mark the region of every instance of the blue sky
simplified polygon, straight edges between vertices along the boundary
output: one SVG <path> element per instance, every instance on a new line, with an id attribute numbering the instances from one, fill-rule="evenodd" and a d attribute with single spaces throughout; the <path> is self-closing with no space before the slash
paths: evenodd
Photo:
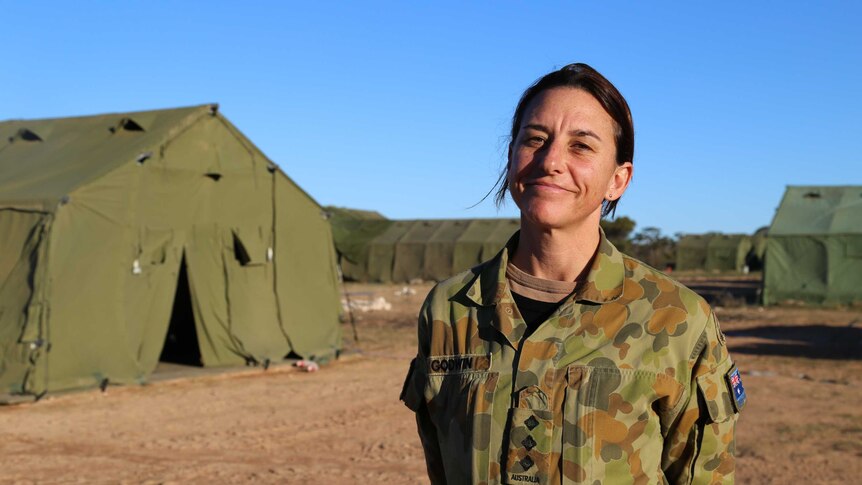
<path id="1" fill-rule="evenodd" d="M 766 2 L 713 6 L 665 2 L 148 2 L 0 2 L 0 45 L 4 46 L 0 82 L 0 119 L 52 117 L 162 108 L 216 102 L 227 117 L 320 203 L 377 210 L 392 218 L 452 218 L 516 216 L 512 202 L 499 211 L 490 199 L 469 210 L 492 186 L 503 163 L 509 119 L 521 91 L 545 72 L 572 62 L 588 62 L 615 83 L 630 103 L 636 127 L 635 181 L 621 201 L 617 213 L 635 218 L 639 227 L 656 226 L 666 233 L 750 232 L 770 222 L 786 185 L 823 184 L 862 184 L 862 161 L 857 148 L 862 130 L 862 7 L 850 2 Z"/>

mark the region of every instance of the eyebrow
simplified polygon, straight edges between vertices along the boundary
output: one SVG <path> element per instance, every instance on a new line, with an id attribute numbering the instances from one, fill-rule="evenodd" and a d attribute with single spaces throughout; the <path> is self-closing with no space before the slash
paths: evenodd
<path id="1" fill-rule="evenodd" d="M 580 129 L 570 130 L 568 133 L 569 136 L 581 136 L 590 137 L 594 138 L 599 141 L 602 141 L 600 137 L 594 132 L 590 130 Z M 536 124 L 528 124 L 522 126 L 522 129 L 531 129 L 545 133 L 550 133 L 548 129 L 542 125 Z"/>

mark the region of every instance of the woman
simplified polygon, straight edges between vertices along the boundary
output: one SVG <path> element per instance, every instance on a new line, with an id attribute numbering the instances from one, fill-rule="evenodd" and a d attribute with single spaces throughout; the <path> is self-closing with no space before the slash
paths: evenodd
<path id="1" fill-rule="evenodd" d="M 634 139 L 631 117 L 626 101 L 611 83 L 586 64 L 572 64 L 541 78 L 524 93 L 514 113 L 506 169 L 496 196 L 499 204 L 508 190 L 521 213 L 521 228 L 494 259 L 437 285 L 427 297 L 419 318 L 419 348 L 404 385 L 402 399 L 416 414 L 431 483 L 590 483 L 717 483 L 733 481 L 734 424 L 745 395 L 712 310 L 699 296 L 659 272 L 619 252 L 605 237 L 598 224 L 602 216 L 612 213 L 631 180 Z"/>

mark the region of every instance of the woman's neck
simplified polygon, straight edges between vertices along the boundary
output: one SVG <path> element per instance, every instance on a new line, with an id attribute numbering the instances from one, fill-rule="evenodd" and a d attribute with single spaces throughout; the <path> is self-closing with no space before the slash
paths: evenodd
<path id="1" fill-rule="evenodd" d="M 577 281 L 586 275 L 599 245 L 600 237 L 598 229 L 592 224 L 586 224 L 582 227 L 566 229 L 551 229 L 537 227 L 522 219 L 518 245 L 511 261 L 517 268 L 537 278 L 560 281 Z"/>

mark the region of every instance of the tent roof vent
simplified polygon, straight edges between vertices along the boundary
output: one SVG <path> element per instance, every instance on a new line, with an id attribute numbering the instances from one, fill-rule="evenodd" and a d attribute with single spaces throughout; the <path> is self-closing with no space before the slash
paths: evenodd
<path id="1" fill-rule="evenodd" d="M 817 199 L 821 198 L 821 194 L 819 192 L 811 191 L 804 194 L 803 197 L 807 199 Z"/>
<path id="2" fill-rule="evenodd" d="M 19 139 L 26 141 L 33 142 L 37 141 L 41 142 L 44 140 L 38 134 L 31 130 L 27 128 L 22 127 L 17 131 L 15 135 L 9 137 L 9 142 L 13 142 Z"/>
<path id="3" fill-rule="evenodd" d="M 209 105 L 209 110 L 211 115 L 213 115 L 213 116 L 217 114 L 219 107 L 220 106 L 216 103 L 214 103 Z"/>
<path id="4" fill-rule="evenodd" d="M 109 128 L 112 133 L 116 133 L 121 131 L 130 132 L 146 132 L 142 125 L 137 122 L 132 118 L 124 117 L 116 125 Z"/>

